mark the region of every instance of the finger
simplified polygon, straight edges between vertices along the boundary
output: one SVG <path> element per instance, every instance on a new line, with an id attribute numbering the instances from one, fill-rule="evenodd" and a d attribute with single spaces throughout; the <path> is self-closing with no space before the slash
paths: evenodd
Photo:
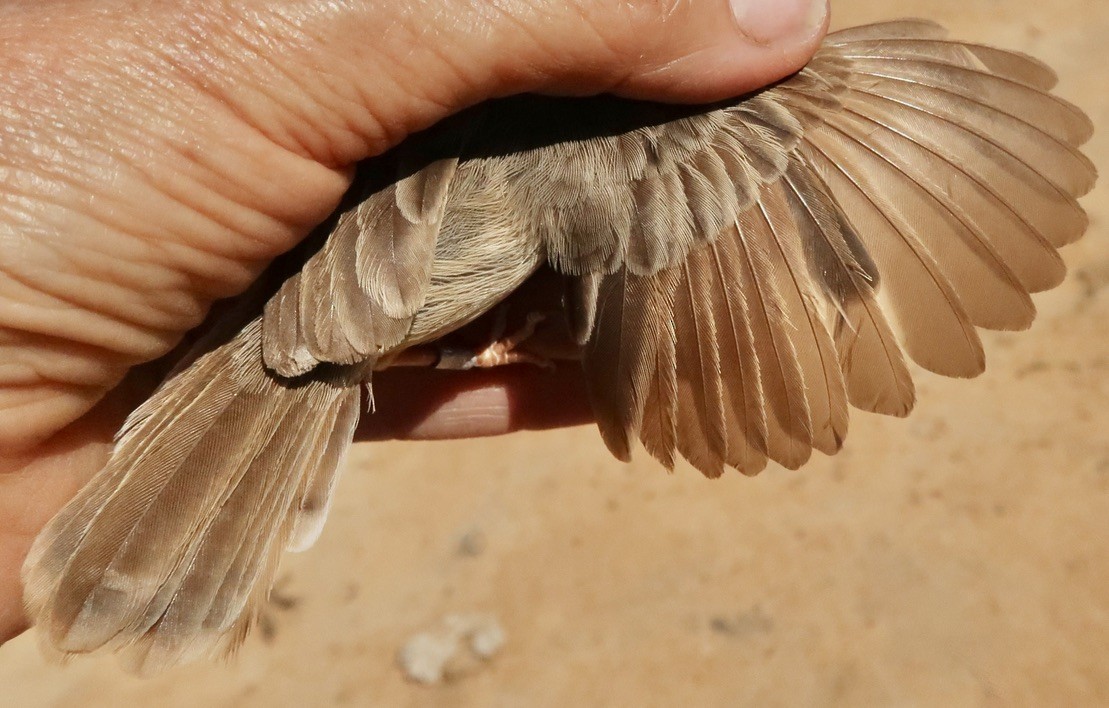
<path id="1" fill-rule="evenodd" d="M 111 450 L 112 438 L 119 425 L 136 401 L 124 391 L 117 391 L 103 400 L 88 414 L 36 447 L 21 454 L 0 454 L 0 644 L 22 632 L 29 626 L 23 610 L 20 568 L 33 540 L 40 530 L 105 463 Z"/>
<path id="2" fill-rule="evenodd" d="M 333 3 L 303 0 L 289 3 L 245 4 L 233 22 L 221 21 L 198 50 L 214 57 L 203 63 L 205 84 L 277 143 L 320 160 L 345 164 L 381 151 L 406 135 L 466 106 L 494 96 L 530 91 L 564 94 L 589 94 L 608 91 L 631 97 L 698 103 L 734 96 L 776 80 L 800 68 L 810 58 L 827 26 L 827 0 L 502 0 L 498 2 L 442 0 L 402 3 L 384 1 Z M 213 73 L 206 69 L 212 61 L 231 70 Z"/>
<path id="3" fill-rule="evenodd" d="M 592 417 L 579 364 L 571 363 L 550 370 L 529 366 L 509 366 L 496 369 L 464 372 L 402 369 L 390 370 L 376 375 L 373 387 L 376 410 L 363 416 L 357 435 L 358 440 L 467 438 L 503 434 L 520 430 L 537 430 L 589 423 Z"/>

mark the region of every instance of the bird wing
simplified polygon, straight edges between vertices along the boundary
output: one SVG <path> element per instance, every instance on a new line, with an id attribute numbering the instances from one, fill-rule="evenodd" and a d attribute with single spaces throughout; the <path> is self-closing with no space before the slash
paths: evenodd
<path id="1" fill-rule="evenodd" d="M 595 223 L 571 220 L 547 242 L 552 262 L 570 274 L 587 274 L 574 305 L 577 321 L 595 323 L 585 340 L 584 365 L 601 432 L 613 453 L 626 460 L 636 439 L 667 466 L 680 454 L 709 476 L 729 466 L 754 474 L 770 460 L 795 469 L 815 450 L 834 454 L 847 434 L 848 402 L 865 410 L 905 416 L 914 404 L 914 389 L 906 358 L 944 376 L 971 377 L 984 370 L 984 355 L 975 327 L 1012 330 L 1028 327 L 1035 313 L 1029 294 L 1057 285 L 1065 269 L 1055 249 L 1079 237 L 1089 222 L 1075 199 L 1093 187 L 1096 171 L 1078 148 L 1091 135 L 1091 123 L 1078 109 L 1049 93 L 1056 79 L 1049 69 L 1025 55 L 948 40 L 940 27 L 924 21 L 901 21 L 857 28 L 831 35 L 812 63 L 791 79 L 693 120 L 713 129 L 677 159 L 665 156 L 671 129 L 683 146 L 690 131 L 688 117 L 653 127 L 649 165 L 629 179 L 618 240 L 604 227 L 595 241 L 615 244 L 604 263 L 591 256 L 602 248 L 566 243 Z"/>
<path id="2" fill-rule="evenodd" d="M 343 206 L 306 247 L 317 249 L 267 302 L 262 325 L 263 356 L 267 367 L 281 376 L 294 377 L 307 373 L 322 363 L 353 364 L 371 361 L 403 341 L 427 296 L 436 246 L 448 201 L 448 194 L 458 166 L 460 149 L 473 116 L 468 114 L 446 122 L 405 143 L 379 159 L 361 166 Z"/>

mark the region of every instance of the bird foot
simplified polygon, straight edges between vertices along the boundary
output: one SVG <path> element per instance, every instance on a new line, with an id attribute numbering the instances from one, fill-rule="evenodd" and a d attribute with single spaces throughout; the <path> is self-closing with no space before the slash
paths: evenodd
<path id="1" fill-rule="evenodd" d="M 521 363 L 534 365 L 543 368 L 555 368 L 552 359 L 524 348 L 525 343 L 536 333 L 537 328 L 547 317 L 546 313 L 530 312 L 522 326 L 509 336 L 504 336 L 507 326 L 507 309 L 502 307 L 497 310 L 487 343 L 483 349 L 439 343 L 435 343 L 409 348 L 378 362 L 375 370 L 397 367 L 422 367 L 449 370 L 465 370 L 495 367 Z"/>
<path id="2" fill-rule="evenodd" d="M 537 312 L 529 313 L 523 325 L 508 337 L 503 336 L 506 329 L 506 311 L 503 307 L 497 311 L 489 342 L 484 349 L 476 352 L 471 350 L 446 348 L 441 349 L 439 360 L 435 367 L 441 369 L 460 369 L 487 368 L 522 363 L 530 364 L 545 368 L 553 368 L 554 364 L 550 359 L 525 350 L 519 347 L 535 334 L 536 329 L 546 318 L 545 314 Z"/>

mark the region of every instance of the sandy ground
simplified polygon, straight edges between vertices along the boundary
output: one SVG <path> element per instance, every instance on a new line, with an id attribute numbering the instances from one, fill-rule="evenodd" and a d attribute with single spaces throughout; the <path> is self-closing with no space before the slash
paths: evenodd
<path id="1" fill-rule="evenodd" d="M 626 467 L 611 460 L 591 427 L 473 442 L 367 445 L 353 455 L 328 528 L 313 551 L 286 560 L 274 610 L 232 666 L 194 666 L 144 683 L 122 673 L 111 659 L 76 661 L 64 668 L 46 664 L 28 635 L 0 649 L 0 704 L 26 706 L 623 705 L 1078 705 L 1109 704 L 1109 437 L 1109 246 L 1109 179 L 1087 201 L 1094 223 L 1088 238 L 1064 252 L 1073 272 L 1063 287 L 1037 299 L 1042 315 L 1028 335 L 986 335 L 991 369 L 972 384 L 922 377 L 919 410 L 906 422 L 857 414 L 845 452 L 793 474 L 776 468 L 753 480 L 734 475 L 710 483 L 687 469 L 669 477 L 646 458 Z M 961 36 L 1025 50 L 1050 62 L 1062 75 L 1061 92 L 1087 109 L 1102 129 L 1088 150 L 1097 164 L 1109 166 L 1109 4 L 1103 0 L 935 0 L 905 1 L 835 0 L 837 26 L 901 15 L 928 16 L 945 22 Z M 495 659 L 438 687 L 406 682 L 395 657 L 407 639 L 450 613 L 489 612 L 503 625 L 508 640 Z"/>

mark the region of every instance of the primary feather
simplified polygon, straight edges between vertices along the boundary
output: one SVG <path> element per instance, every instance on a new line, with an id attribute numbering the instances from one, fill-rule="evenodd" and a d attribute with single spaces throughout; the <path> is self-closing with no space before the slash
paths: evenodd
<path id="1" fill-rule="evenodd" d="M 1079 149 L 1092 127 L 1081 111 L 1049 93 L 1055 74 L 1025 55 L 949 40 L 934 23 L 901 20 L 833 33 L 808 68 L 773 87 L 716 106 L 674 107 L 614 99 L 509 98 L 466 111 L 363 167 L 341 211 L 300 250 L 295 271 L 236 335 L 208 346 L 129 419 L 108 465 L 38 537 L 24 568 L 27 607 L 49 643 L 66 653 L 126 649 L 138 668 L 154 669 L 207 652 L 233 651 L 260 610 L 282 549 L 308 547 L 321 529 L 340 463 L 359 415 L 359 384 L 395 353 L 450 333 L 491 309 L 545 263 L 567 275 L 566 309 L 603 439 L 618 459 L 629 459 L 637 440 L 668 468 L 682 457 L 712 477 L 731 467 L 752 475 L 772 461 L 798 468 L 816 450 L 833 455 L 847 434 L 848 405 L 891 415 L 907 415 L 915 397 L 908 361 L 950 376 L 974 376 L 985 364 L 976 328 L 1020 329 L 1035 316 L 1030 293 L 1058 284 L 1065 270 L 1055 249 L 1079 237 L 1088 222 L 1076 199 L 1092 187 L 1096 171 Z"/>

